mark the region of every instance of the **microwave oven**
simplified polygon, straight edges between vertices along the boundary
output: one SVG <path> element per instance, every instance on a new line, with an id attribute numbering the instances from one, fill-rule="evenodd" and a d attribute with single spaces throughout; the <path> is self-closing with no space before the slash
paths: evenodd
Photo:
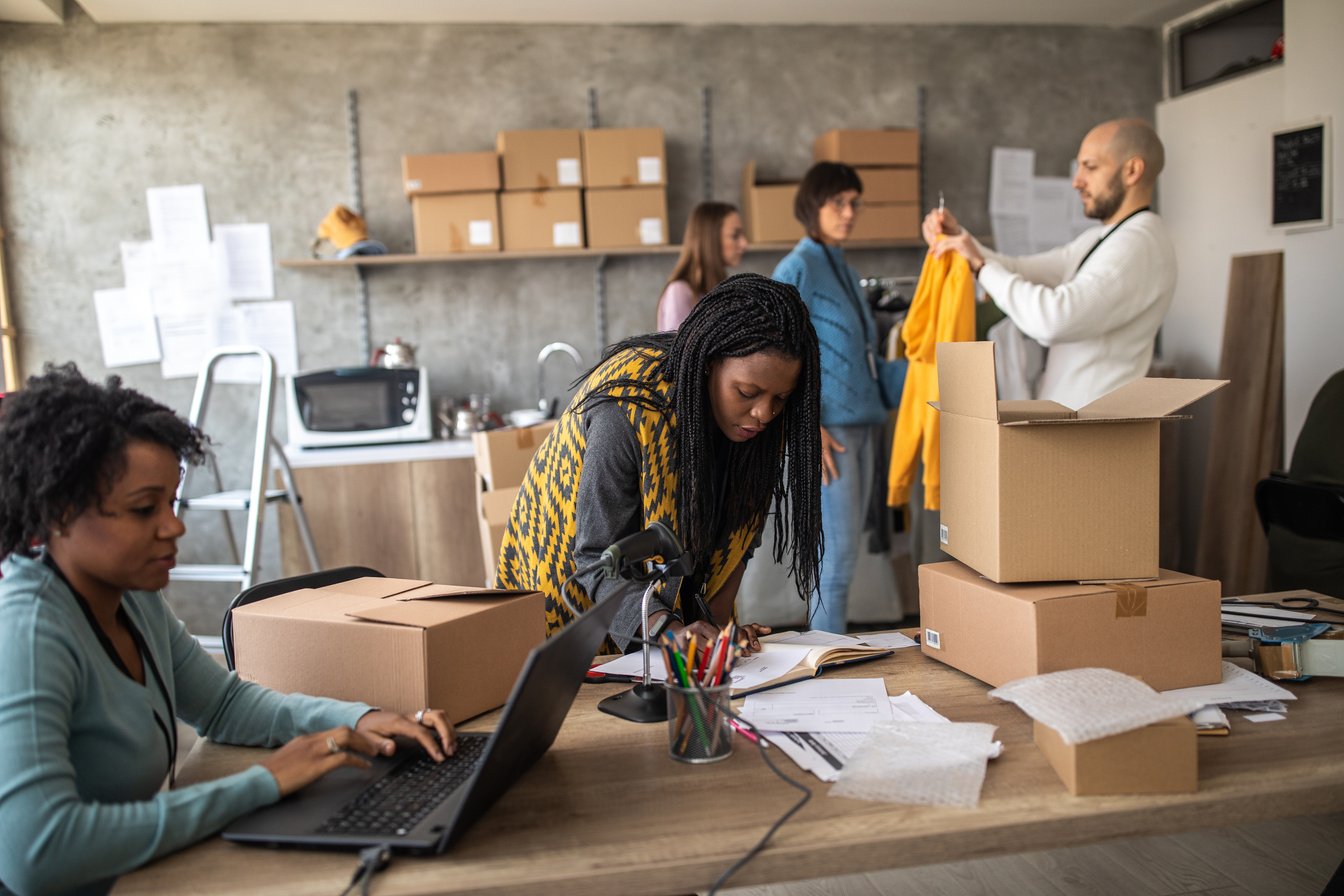
<path id="1" fill-rule="evenodd" d="M 428 374 L 425 368 L 348 367 L 312 371 L 292 375 L 288 379 L 287 412 L 288 436 L 290 444 L 303 448 L 339 447 L 389 443 L 428 441 L 432 435 L 432 411 L 428 388 Z"/>

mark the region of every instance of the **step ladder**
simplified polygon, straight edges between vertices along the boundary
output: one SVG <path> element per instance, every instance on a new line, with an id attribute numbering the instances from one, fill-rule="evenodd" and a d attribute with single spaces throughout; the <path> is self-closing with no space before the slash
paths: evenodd
<path id="1" fill-rule="evenodd" d="M 316 549 L 288 461 L 281 446 L 271 433 L 275 388 L 275 363 L 269 353 L 258 346 L 221 346 L 207 359 L 197 380 L 189 420 L 202 431 L 218 363 L 228 358 L 250 358 L 249 370 L 258 375 L 257 422 L 254 440 L 251 482 L 247 489 L 225 490 L 214 451 L 207 453 L 206 466 L 213 477 L 215 492 L 200 496 L 188 496 L 192 470 L 190 466 L 184 475 L 177 494 L 176 509 L 179 519 L 189 510 L 218 511 L 221 515 L 233 562 L 222 564 L 182 564 L 171 570 L 170 579 L 179 581 L 236 582 L 241 592 L 256 583 L 260 559 L 260 547 L 265 506 L 276 501 L 288 501 L 311 571 L 320 569 Z M 230 512 L 246 512 L 247 520 L 241 557 L 229 516 Z M 266 488 L 273 459 L 280 474 L 284 488 Z"/>

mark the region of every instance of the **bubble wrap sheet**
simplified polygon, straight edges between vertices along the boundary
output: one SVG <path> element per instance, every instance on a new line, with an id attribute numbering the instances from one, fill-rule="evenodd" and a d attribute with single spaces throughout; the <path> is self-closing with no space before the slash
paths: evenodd
<path id="1" fill-rule="evenodd" d="M 845 764 L 829 794 L 857 799 L 972 809 L 977 805 L 986 770 L 987 761 L 996 750 L 993 741 L 994 725 L 980 723 L 910 722 L 899 721 L 876 724 Z"/>
<path id="2" fill-rule="evenodd" d="M 989 692 L 989 697 L 1014 703 L 1032 718 L 1056 730 L 1066 744 L 1078 744 L 1140 728 L 1153 723 L 1194 712 L 1204 705 L 1201 699 L 1158 693 L 1136 678 L 1114 670 L 1097 668 L 1085 668 L 1050 673 L 1017 680 Z"/>

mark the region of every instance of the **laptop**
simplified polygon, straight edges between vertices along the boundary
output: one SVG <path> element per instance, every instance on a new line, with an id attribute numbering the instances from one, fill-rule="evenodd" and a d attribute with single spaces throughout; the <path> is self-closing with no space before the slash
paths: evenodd
<path id="1" fill-rule="evenodd" d="M 438 768 L 417 744 L 402 742 L 395 756 L 374 758 L 370 769 L 341 768 L 276 803 L 234 820 L 223 832 L 224 839 L 257 845 L 349 849 L 385 844 L 403 853 L 440 854 L 466 831 L 552 744 L 619 607 L 620 600 L 603 600 L 530 653 L 505 706 L 497 728 L 491 733 L 458 733 L 458 751 Z M 409 813 L 413 819 L 399 818 L 388 824 L 377 802 L 390 803 L 399 816 Z M 445 772 L 459 780 L 442 781 Z M 397 789 L 404 795 L 387 795 Z"/>

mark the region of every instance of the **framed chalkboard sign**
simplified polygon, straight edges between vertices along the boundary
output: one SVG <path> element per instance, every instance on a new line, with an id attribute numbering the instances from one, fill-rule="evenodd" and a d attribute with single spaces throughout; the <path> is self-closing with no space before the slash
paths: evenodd
<path id="1" fill-rule="evenodd" d="M 1327 117 L 1278 129 L 1273 132 L 1272 223 L 1275 228 L 1297 229 L 1329 226 L 1331 219 L 1330 163 L 1331 159 L 1330 122 Z"/>

